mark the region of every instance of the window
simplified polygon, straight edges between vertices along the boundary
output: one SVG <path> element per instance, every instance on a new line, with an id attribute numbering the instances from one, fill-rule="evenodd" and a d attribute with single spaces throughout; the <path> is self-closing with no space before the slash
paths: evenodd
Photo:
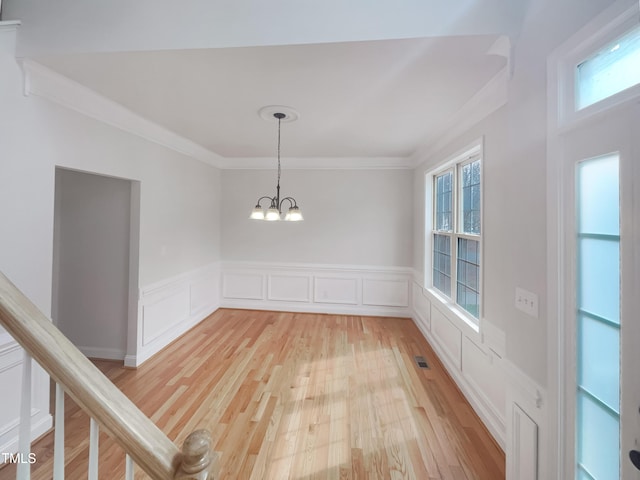
<path id="1" fill-rule="evenodd" d="M 433 287 L 439 291 L 477 320 L 480 315 L 481 287 L 480 282 L 481 250 L 481 161 L 478 147 L 471 156 L 465 155 L 461 161 L 454 162 L 432 176 L 433 181 L 432 282 Z"/>
<path id="2" fill-rule="evenodd" d="M 555 129 L 564 130 L 573 127 L 583 120 L 623 105 L 640 97 L 640 25 L 638 25 L 638 5 L 632 6 L 615 1 L 612 5 L 550 55 L 548 60 L 550 81 L 557 88 L 550 88 L 551 111 L 557 111 L 556 125 L 551 124 Z"/>
<path id="3" fill-rule="evenodd" d="M 576 109 L 581 109 L 612 96 L 640 83 L 640 27 L 636 27 L 624 35 L 604 47 L 576 67 L 576 84 L 577 88 L 576 103 Z"/>
<path id="4" fill-rule="evenodd" d="M 577 350 L 576 433 L 576 458 L 577 478 L 602 479 L 619 478 L 620 466 L 620 331 L 620 204 L 619 159 L 618 153 L 583 161 L 578 166 L 576 178 L 577 184 L 577 295 L 576 302 L 577 324 L 576 346 Z"/>

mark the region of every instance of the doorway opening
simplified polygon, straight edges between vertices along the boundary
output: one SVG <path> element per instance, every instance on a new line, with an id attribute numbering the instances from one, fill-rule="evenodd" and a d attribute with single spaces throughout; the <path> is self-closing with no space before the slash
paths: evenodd
<path id="1" fill-rule="evenodd" d="M 139 182 L 56 167 L 55 178 L 52 315 L 54 323 L 87 357 L 123 361 L 127 355 L 134 355 L 136 350 L 139 223 Z"/>

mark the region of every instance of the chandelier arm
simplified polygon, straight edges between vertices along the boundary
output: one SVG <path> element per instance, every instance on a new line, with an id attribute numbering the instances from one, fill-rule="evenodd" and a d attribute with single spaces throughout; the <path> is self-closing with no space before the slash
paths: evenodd
<path id="1" fill-rule="evenodd" d="M 290 205 L 290 208 L 297 207 L 297 203 L 295 199 L 292 197 L 284 197 L 280 202 L 279 206 L 279 210 L 282 211 L 282 204 L 286 201 L 284 200 L 289 201 Z"/>
<path id="2" fill-rule="evenodd" d="M 271 203 L 273 206 L 274 202 L 274 199 L 277 197 L 263 196 L 259 198 L 256 203 L 257 206 L 261 206 L 260 202 L 264 199 L 268 199 Z"/>

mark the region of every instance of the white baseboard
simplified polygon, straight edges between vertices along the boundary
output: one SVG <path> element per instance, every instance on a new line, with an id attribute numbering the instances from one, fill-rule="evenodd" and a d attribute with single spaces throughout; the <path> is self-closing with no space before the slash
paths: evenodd
<path id="1" fill-rule="evenodd" d="M 81 346 L 76 347 L 83 353 L 86 357 L 95 359 L 116 360 L 122 361 L 125 357 L 125 353 L 123 350 L 107 348 Z"/>

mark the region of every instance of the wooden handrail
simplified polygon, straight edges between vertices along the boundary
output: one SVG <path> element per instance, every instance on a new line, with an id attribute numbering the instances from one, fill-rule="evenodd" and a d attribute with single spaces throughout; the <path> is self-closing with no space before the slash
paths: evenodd
<path id="1" fill-rule="evenodd" d="M 100 372 L 53 324 L 5 275 L 0 272 L 0 323 L 13 337 L 75 401 L 82 408 L 97 421 L 148 475 L 157 480 L 172 480 L 183 471 L 181 464 L 183 456 L 173 442 L 147 417 L 138 409 L 136 405 Z M 210 470 L 208 461 L 203 469 Z M 187 461 L 194 462 L 193 457 Z M 197 478 L 213 478 L 204 476 Z"/>

